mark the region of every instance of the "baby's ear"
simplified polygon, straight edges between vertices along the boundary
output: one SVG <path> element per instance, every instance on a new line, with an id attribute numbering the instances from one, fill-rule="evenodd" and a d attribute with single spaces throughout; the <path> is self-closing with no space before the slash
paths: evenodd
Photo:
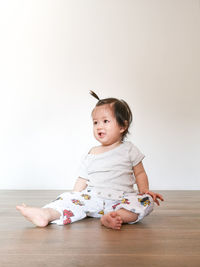
<path id="1" fill-rule="evenodd" d="M 128 121 L 126 119 L 124 122 L 125 126 L 121 127 L 120 132 L 123 133 L 128 127 Z"/>
<path id="2" fill-rule="evenodd" d="M 124 122 L 125 124 L 126 129 L 128 126 L 128 121 L 126 119 Z"/>

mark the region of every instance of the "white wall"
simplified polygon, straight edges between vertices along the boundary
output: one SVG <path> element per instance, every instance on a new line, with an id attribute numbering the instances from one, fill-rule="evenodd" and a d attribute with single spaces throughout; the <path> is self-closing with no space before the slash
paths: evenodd
<path id="1" fill-rule="evenodd" d="M 126 100 L 131 106 L 134 116 L 134 121 L 129 139 L 135 143 L 146 156 L 144 163 L 150 181 L 151 189 L 200 189 L 199 169 L 200 131 L 200 94 L 199 90 L 200 80 L 200 1 L 194 0 L 137 0 L 75 0 L 71 1 L 35 0 L 31 1 L 9 0 L 0 0 L 0 130 L 0 189 L 71 189 L 77 174 L 77 167 L 82 153 L 96 143 L 92 134 L 92 123 L 90 119 L 90 113 L 96 102 L 88 93 L 91 88 L 101 97 L 117 97 Z"/>

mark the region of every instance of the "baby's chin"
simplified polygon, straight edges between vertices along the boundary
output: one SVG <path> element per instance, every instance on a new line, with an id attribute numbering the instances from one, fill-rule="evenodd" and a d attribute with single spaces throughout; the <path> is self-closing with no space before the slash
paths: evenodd
<path id="1" fill-rule="evenodd" d="M 114 144 L 114 142 L 107 140 L 103 139 L 105 140 L 97 138 L 95 139 L 103 146 L 110 146 Z"/>
<path id="2" fill-rule="evenodd" d="M 115 144 L 116 143 L 120 142 L 121 141 L 116 138 L 109 137 L 109 136 L 105 134 L 101 136 L 100 136 L 96 134 L 94 136 L 97 141 L 103 146 L 111 146 Z"/>
<path id="3" fill-rule="evenodd" d="M 112 144 L 112 143 L 104 139 L 103 141 L 103 138 L 100 138 L 95 136 L 95 139 L 103 146 L 108 146 Z"/>

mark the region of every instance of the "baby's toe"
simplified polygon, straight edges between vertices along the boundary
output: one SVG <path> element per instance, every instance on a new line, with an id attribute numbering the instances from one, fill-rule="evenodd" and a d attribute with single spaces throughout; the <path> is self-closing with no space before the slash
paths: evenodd
<path id="1" fill-rule="evenodd" d="M 121 222 L 122 224 L 122 220 L 120 216 L 117 216 L 116 220 L 118 221 L 116 222 Z"/>
<path id="2" fill-rule="evenodd" d="M 116 225 L 115 229 L 121 229 L 121 224 L 117 225 Z"/>
<path id="3" fill-rule="evenodd" d="M 114 218 L 118 215 L 117 214 L 114 210 L 113 212 L 110 212 L 110 216 L 113 218 Z"/>

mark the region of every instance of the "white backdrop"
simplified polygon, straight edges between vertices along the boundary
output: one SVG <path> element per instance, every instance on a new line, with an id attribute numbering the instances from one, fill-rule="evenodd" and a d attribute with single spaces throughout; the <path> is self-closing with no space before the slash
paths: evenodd
<path id="1" fill-rule="evenodd" d="M 200 30 L 200 1 L 196 0 L 137 0 L 75 0 L 71 1 L 65 0 L 25 0 L 0 0 L 0 169 L 0 189 L 71 189 L 77 176 L 78 164 L 83 153 L 92 146 L 97 144 L 93 137 L 90 113 L 96 102 L 88 93 L 91 88 L 101 97 L 117 97 L 126 100 L 132 108 L 134 119 L 129 140 L 135 143 L 146 156 L 143 162 L 149 177 L 151 189 L 200 189 L 199 169 L 200 131 Z"/>

